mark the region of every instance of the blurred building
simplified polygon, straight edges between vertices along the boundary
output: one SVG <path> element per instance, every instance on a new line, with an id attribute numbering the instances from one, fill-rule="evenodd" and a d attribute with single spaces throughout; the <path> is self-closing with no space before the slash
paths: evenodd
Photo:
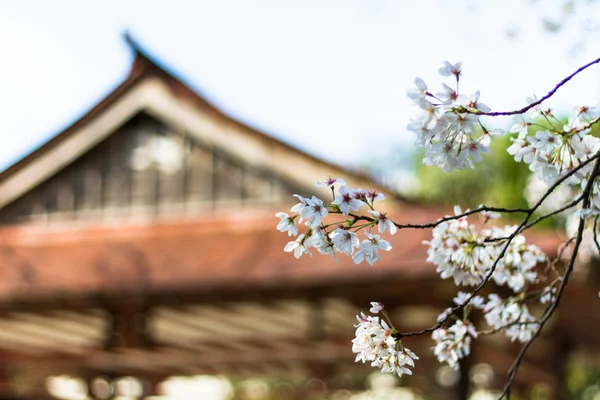
<path id="1" fill-rule="evenodd" d="M 371 367 L 355 363 L 350 344 L 356 313 L 373 301 L 383 301 L 404 331 L 428 327 L 453 296 L 454 286 L 439 279 L 433 267 L 426 265 L 423 242 L 431 234 L 425 230 L 402 231 L 390 239 L 395 249 L 375 267 L 322 257 L 296 259 L 282 251 L 289 238 L 276 230 L 274 214 L 295 204 L 291 195 L 314 193 L 313 182 L 329 175 L 342 176 L 352 187 L 374 187 L 367 177 L 312 157 L 226 115 L 145 53 L 131 38 L 127 40 L 135 56 L 128 78 L 78 121 L 0 175 L 0 399 L 109 398 L 155 398 L 170 387 L 173 398 L 212 398 L 283 399 L 318 398 L 347 399 L 364 390 Z M 421 356 L 414 375 L 401 383 L 413 389 L 387 393 L 388 398 L 463 398 L 470 386 L 499 388 L 518 348 L 503 341 L 483 340 L 467 363 L 462 376 L 440 366 L 431 355 L 429 338 L 406 338 L 407 345 Z M 570 297 L 575 314 L 564 314 L 564 324 L 555 324 L 552 339 L 540 340 L 540 351 L 525 361 L 516 386 L 524 390 L 539 382 L 554 390 L 562 385 L 563 362 L 574 347 L 573 333 L 566 328 L 581 318 L 599 318 L 593 311 L 581 306 L 593 293 L 587 290 Z M 436 219 L 444 212 L 391 197 L 383 205 L 400 220 L 423 224 Z M 221 388 L 211 393 L 184 389 L 191 382 Z M 554 251 L 557 238 L 541 236 L 538 244 Z M 597 334 L 590 332 L 585 343 L 598 345 Z M 205 376 L 226 376 L 228 381 L 209 380 Z"/>

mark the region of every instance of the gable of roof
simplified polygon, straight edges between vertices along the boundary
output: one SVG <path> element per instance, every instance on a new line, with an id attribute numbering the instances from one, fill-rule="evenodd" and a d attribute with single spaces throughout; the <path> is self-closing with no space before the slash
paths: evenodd
<path id="1" fill-rule="evenodd" d="M 27 156 L 0 173 L 0 208 L 10 203 L 41 183 L 72 162 L 108 136 L 138 113 L 145 112 L 158 119 L 180 128 L 209 144 L 217 146 L 235 155 L 251 166 L 275 169 L 283 176 L 301 187 L 308 187 L 311 183 L 328 175 L 344 176 L 351 186 L 371 187 L 376 186 L 367 175 L 347 170 L 339 166 L 317 158 L 241 122 L 224 113 L 147 54 L 128 34 L 125 38 L 135 57 L 130 72 L 126 79 L 94 107 L 71 125 Z"/>

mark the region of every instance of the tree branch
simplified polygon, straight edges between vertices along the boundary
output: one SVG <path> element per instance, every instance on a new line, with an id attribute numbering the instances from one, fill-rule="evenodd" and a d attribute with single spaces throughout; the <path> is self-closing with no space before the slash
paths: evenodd
<path id="1" fill-rule="evenodd" d="M 524 344 L 508 372 L 507 379 L 504 389 L 498 400 L 509 397 L 509 391 L 521 363 L 527 350 L 532 343 L 539 335 L 545 324 L 553 314 L 559 304 L 564 291 L 574 267 L 580 245 L 582 241 L 585 224 L 585 219 L 581 218 L 578 227 L 577 235 L 572 253 L 561 283 L 557 291 L 556 300 L 549 306 L 540 319 L 539 329 L 535 332 L 530 340 Z M 584 189 L 584 200 L 583 207 L 588 208 L 590 204 L 590 196 L 594 182 L 600 171 L 600 159 L 598 159 L 595 164 L 589 179 Z"/>
<path id="2" fill-rule="evenodd" d="M 505 238 L 506 241 L 499 255 L 495 260 L 487 274 L 483 280 L 463 303 L 453 307 L 446 317 L 431 327 L 418 331 L 404 333 L 400 333 L 398 337 L 414 336 L 421 335 L 435 330 L 441 327 L 443 323 L 458 311 L 466 306 L 483 288 L 492 276 L 496 269 L 498 264 L 505 254 L 512 241 L 523 229 L 528 224 L 529 220 L 535 212 L 552 192 L 563 182 L 578 170 L 590 162 L 595 159 L 599 160 L 600 152 L 597 152 L 594 156 L 583 162 L 556 181 L 540 199 L 536 202 L 534 206 L 527 210 L 527 214 L 522 222 L 512 234 Z M 584 207 L 587 199 L 587 203 L 589 206 L 589 192 L 594 178 L 598 173 L 597 169 L 599 161 L 596 161 L 592 175 L 584 192 Z M 593 175 L 595 170 L 596 175 Z"/>
<path id="3" fill-rule="evenodd" d="M 600 57 L 590 62 L 579 68 L 571 74 L 562 80 L 551 90 L 544 96 L 538 100 L 520 109 L 512 111 L 496 112 L 484 112 L 477 110 L 471 110 L 467 109 L 465 112 L 478 115 L 487 116 L 506 116 L 522 114 L 535 107 L 539 105 L 546 100 L 554 95 L 557 91 L 560 88 L 568 82 L 574 77 L 589 67 L 600 62 Z"/>

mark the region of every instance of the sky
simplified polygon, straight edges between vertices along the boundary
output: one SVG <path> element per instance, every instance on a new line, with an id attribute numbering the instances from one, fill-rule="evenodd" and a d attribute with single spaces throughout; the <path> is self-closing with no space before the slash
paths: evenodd
<path id="1" fill-rule="evenodd" d="M 415 137 L 405 127 L 416 111 L 405 94 L 416 76 L 423 77 L 431 88 L 438 88 L 443 79 L 436 72 L 444 60 L 464 62 L 461 88 L 468 92 L 480 89 L 482 101 L 497 110 L 519 108 L 530 94 L 542 95 L 579 66 L 599 56 L 592 50 L 599 37 L 585 36 L 573 23 L 556 35 L 542 29 L 542 17 L 558 15 L 557 0 L 489 0 L 483 3 L 470 0 L 310 0 L 128 1 L 107 0 L 100 2 L 24 0 L 16 1 L 0 0 L 0 113 L 1 121 L 0 170 L 15 162 L 73 122 L 118 85 L 128 73 L 133 58 L 121 35 L 127 30 L 148 51 L 226 113 L 310 153 L 343 165 L 355 167 L 383 159 L 408 166 Z M 588 70 L 559 92 L 550 102 L 555 109 L 569 111 L 576 105 L 599 102 L 600 69 Z M 598 7 L 580 11 L 581 16 L 599 12 Z M 506 127 L 510 120 L 492 121 L 494 125 Z M 585 43 L 574 56 L 573 46 Z"/>

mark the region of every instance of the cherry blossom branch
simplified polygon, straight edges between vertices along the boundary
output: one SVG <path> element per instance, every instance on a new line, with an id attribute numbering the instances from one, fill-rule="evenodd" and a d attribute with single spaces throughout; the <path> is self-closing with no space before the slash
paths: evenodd
<path id="1" fill-rule="evenodd" d="M 577 235 L 572 253 L 561 283 L 556 294 L 556 298 L 546 310 L 540 320 L 539 329 L 533 335 L 531 339 L 524 344 L 508 372 L 507 381 L 501 394 L 499 400 L 505 398 L 509 399 L 510 393 L 510 388 L 515 378 L 517 372 L 527 350 L 532 343 L 539 335 L 546 323 L 553 314 L 559 304 L 570 276 L 573 271 L 579 248 L 583 238 L 583 233 L 585 226 L 585 219 L 581 218 L 578 226 Z M 595 164 L 588 181 L 584 189 L 584 200 L 583 207 L 586 208 L 590 206 L 590 196 L 594 182 L 600 171 L 600 159 L 598 159 Z"/>
<path id="2" fill-rule="evenodd" d="M 502 331 L 513 326 L 520 326 L 539 325 L 541 321 L 537 320 L 536 321 L 520 322 L 516 321 L 499 327 L 491 330 L 483 331 L 477 331 L 478 335 L 491 335 Z"/>
<path id="3" fill-rule="evenodd" d="M 521 229 L 520 233 L 521 233 L 537 224 L 541 221 L 561 213 L 575 206 L 583 200 L 583 194 L 580 194 L 577 198 L 560 208 L 547 213 L 540 216 L 535 219 L 531 222 L 530 222 Z M 497 238 L 490 238 L 485 240 L 485 242 L 495 242 L 502 241 L 508 239 L 508 237 L 501 237 Z"/>
<path id="4" fill-rule="evenodd" d="M 365 261 L 371 265 L 380 260 L 379 251 L 391 251 L 392 245 L 379 235 L 387 232 L 392 236 L 400 229 L 432 229 L 432 238 L 428 241 L 427 262 L 434 264 L 442 279 L 453 278 L 456 285 L 475 287 L 471 293 L 459 291 L 453 301 L 454 305 L 439 315 L 434 326 L 415 332 L 399 333 L 383 310 L 383 304 L 372 301 L 369 313 L 376 314 L 382 311 L 383 317 L 360 313 L 352 349 L 358 361 L 369 362 L 384 373 L 411 374 L 417 356 L 403 346 L 401 338 L 431 333 L 435 342 L 434 353 L 440 362 L 447 362 L 450 367 L 458 369 L 458 361 L 469 355 L 471 340 L 479 337 L 476 328 L 469 316 L 474 309 L 481 309 L 491 330 L 480 334 L 491 334 L 504 330 L 507 336 L 524 344 L 508 373 L 503 395 L 509 395 L 511 385 L 526 351 L 557 307 L 575 262 L 582 239 L 585 220 L 580 221 L 578 233 L 560 248 L 558 257 L 552 260 L 536 245 L 528 244 L 521 233 L 543 220 L 576 207 L 580 210 L 573 215 L 583 218 L 600 214 L 600 195 L 592 192 L 600 166 L 600 139 L 590 135 L 590 128 L 600 121 L 600 114 L 594 107 L 582 106 L 577 109 L 577 114 L 564 125 L 550 110 L 542 111 L 540 105 L 577 74 L 600 61 L 599 58 L 583 66 L 560 82 L 541 99 L 527 99 L 528 105 L 520 110 L 505 112 L 493 112 L 479 100 L 479 90 L 469 96 L 458 93 L 459 78 L 462 73 L 462 64 L 445 62 L 439 71 L 441 75 L 456 78 L 456 90 L 443 84 L 442 93 L 432 95 L 422 79 L 415 79 L 415 88 L 406 93 L 422 111 L 406 128 L 417 133 L 417 144 L 425 149 L 424 164 L 431 166 L 436 165 L 447 172 L 474 167 L 490 149 L 491 138 L 505 133 L 499 129 L 487 130 L 480 121 L 479 116 L 515 115 L 530 111 L 544 117 L 549 126 L 541 125 L 542 129 L 529 136 L 528 128 L 536 123 L 519 116 L 508 132 L 517 133 L 507 151 L 516 161 L 525 163 L 549 187 L 530 208 L 503 208 L 483 206 L 464 212 L 457 205 L 453 214 L 425 224 L 397 223 L 375 208 L 375 200 L 383 200 L 384 196 L 375 189 L 348 188 L 342 179 L 330 177 L 315 186 L 330 188 L 333 199 L 329 206 L 316 196 L 310 198 L 294 195 L 300 201 L 289 210 L 298 215 L 292 216 L 282 212 L 275 214 L 280 220 L 276 229 L 298 238 L 285 244 L 284 251 L 293 253 L 298 258 L 313 249 L 324 255 L 347 254 L 357 265 Z M 543 214 L 538 211 L 551 194 L 564 184 L 577 185 L 585 186 L 580 195 L 563 205 Z M 523 213 L 519 226 L 484 226 L 488 219 L 499 217 L 501 213 Z M 505 300 L 495 293 L 489 293 L 487 301 L 479 294 L 490 282 L 512 289 L 515 294 Z M 529 311 L 528 304 L 535 300 L 548 305 L 541 318 L 537 320 Z M 571 261 L 561 274 L 556 267 L 564 252 L 574 242 Z M 479 227 L 468 222 L 467 216 L 481 212 L 486 221 Z M 345 220 L 325 224 L 324 219 L 330 214 L 341 214 Z M 307 228 L 301 235 L 296 224 L 304 221 Z M 594 241 L 600 252 L 600 243 L 594 231 Z M 365 206 L 369 208 L 363 216 L 358 211 Z M 457 320 L 445 326 L 450 317 Z M 531 284 L 542 287 L 528 290 Z M 548 283 L 551 271 L 554 279 Z M 598 221 L 593 222 L 596 231 Z"/>
<path id="5" fill-rule="evenodd" d="M 421 224 L 402 224 L 393 222 L 395 226 L 399 229 L 411 228 L 422 229 L 432 228 L 436 227 L 441 224 L 448 221 L 460 219 L 467 216 L 478 213 L 485 212 L 516 213 L 529 213 L 531 209 L 523 208 L 516 208 L 510 209 L 508 208 L 490 207 L 482 205 L 482 206 L 464 212 L 457 215 L 451 216 L 446 216 L 437 220 L 437 221 L 431 223 Z"/>
<path id="6" fill-rule="evenodd" d="M 543 220 L 561 213 L 575 206 L 582 201 L 584 197 L 582 193 L 576 198 L 562 207 L 542 215 L 538 217 L 524 227 L 522 231 L 524 231 L 535 225 Z"/>
<path id="7" fill-rule="evenodd" d="M 593 233 L 593 240 L 597 250 L 600 252 L 600 244 L 598 240 L 597 233 L 597 227 L 599 215 L 594 218 Z"/>
<path id="8" fill-rule="evenodd" d="M 529 209 L 528 214 L 533 214 L 541 205 L 554 191 L 562 183 L 584 167 L 600 157 L 600 151 L 593 156 L 584 161 L 554 182 L 546 191 L 534 206 Z M 543 215 L 537 218 L 530 223 L 528 223 L 518 230 L 521 233 L 535 225 L 541 221 L 573 207 L 580 202 L 585 196 L 584 191 L 582 194 L 572 201 L 564 206 L 558 209 Z M 499 238 L 490 239 L 487 241 L 499 241 L 508 239 L 508 237 L 503 237 Z"/>
<path id="9" fill-rule="evenodd" d="M 575 129 L 571 132 L 575 133 L 578 133 L 590 128 L 597 123 L 600 122 L 600 116 L 599 116 L 585 124 L 576 129 Z"/>
<path id="10" fill-rule="evenodd" d="M 467 113 L 485 116 L 508 116 L 520 114 L 523 114 L 529 110 L 539 105 L 551 97 L 564 85 L 577 75 L 583 71 L 591 66 L 596 64 L 600 62 L 600 57 L 590 62 L 579 68 L 571 74 L 562 80 L 551 90 L 545 95 L 538 100 L 533 102 L 522 108 L 517 110 L 511 111 L 491 112 L 486 112 L 475 109 L 468 109 L 460 110 Z"/>
<path id="11" fill-rule="evenodd" d="M 529 214 L 528 221 L 531 216 L 554 191 L 559 186 L 566 180 L 575 174 L 588 164 L 600 157 L 600 152 L 582 162 L 562 176 L 553 183 L 535 205 L 529 208 L 511 208 L 491 207 L 483 205 L 478 207 L 453 216 L 446 216 L 434 222 L 422 224 L 403 224 L 391 221 L 398 229 L 423 229 L 434 228 L 445 222 L 462 218 L 474 214 L 484 212 L 517 213 Z M 583 198 L 583 194 L 563 207 L 541 216 L 523 226 L 517 233 L 521 233 L 543 220 L 560 213 L 578 204 Z M 378 219 L 365 215 L 360 215 L 352 213 L 346 214 L 352 218 L 354 223 L 360 221 L 365 221 L 373 224 Z M 487 241 L 494 241 L 507 240 L 508 237 L 490 239 Z M 336 214 L 341 214 L 340 210 L 332 210 L 331 213 Z"/>
<path id="12" fill-rule="evenodd" d="M 549 270 L 552 270 L 557 276 L 561 276 L 560 275 L 556 269 L 556 264 L 561 260 L 564 253 L 571 243 L 572 243 L 576 240 L 576 236 L 573 236 L 561 245 L 557 255 L 546 267 L 544 272 L 547 276 Z"/>
<path id="13" fill-rule="evenodd" d="M 505 255 L 508 248 L 509 248 L 512 241 L 517 235 L 521 227 L 525 225 L 535 210 L 529 212 L 524 220 L 518 228 L 507 238 L 501 251 L 494 261 L 490 269 L 482 281 L 464 301 L 449 310 L 445 317 L 439 320 L 434 326 L 418 331 L 403 333 L 399 333 L 399 337 L 417 336 L 437 330 L 451 317 L 470 303 L 473 298 L 485 287 L 494 273 L 500 261 Z"/>
<path id="14" fill-rule="evenodd" d="M 423 229 L 434 228 L 445 222 L 462 218 L 474 214 L 484 212 L 515 213 L 530 213 L 530 208 L 516 208 L 508 209 L 510 208 L 491 207 L 482 205 L 478 207 L 453 216 L 446 216 L 434 222 L 422 224 L 402 224 L 392 221 L 391 222 L 399 229 Z M 364 221 L 372 223 L 378 220 L 374 218 L 366 215 L 360 215 L 352 213 L 348 213 L 347 215 L 353 218 L 353 222 Z M 340 214 L 342 213 L 337 210 L 333 210 L 329 213 Z"/>
<path id="15" fill-rule="evenodd" d="M 563 182 L 580 169 L 596 158 L 595 171 L 600 155 L 600 151 L 593 156 L 570 171 L 559 179 L 552 185 L 548 189 L 544 195 L 527 211 L 524 219 L 518 227 L 512 234 L 505 238 L 506 241 L 500 253 L 495 260 L 487 274 L 481 282 L 464 302 L 452 308 L 445 318 L 441 320 L 433 326 L 419 331 L 404 333 L 399 333 L 399 337 L 416 336 L 435 331 L 441 327 L 450 317 L 470 303 L 473 298 L 478 294 L 489 281 L 496 269 L 499 262 L 504 256 L 512 241 L 518 234 L 522 232 L 524 227 L 528 225 L 529 220 L 535 212 L 552 192 Z M 591 182 L 593 182 L 593 177 L 597 176 L 597 170 L 595 175 L 588 181 L 589 190 L 591 190 Z M 584 198 L 589 197 L 589 192 L 586 185 L 586 189 L 583 193 Z M 589 206 L 589 198 L 588 203 Z"/>

